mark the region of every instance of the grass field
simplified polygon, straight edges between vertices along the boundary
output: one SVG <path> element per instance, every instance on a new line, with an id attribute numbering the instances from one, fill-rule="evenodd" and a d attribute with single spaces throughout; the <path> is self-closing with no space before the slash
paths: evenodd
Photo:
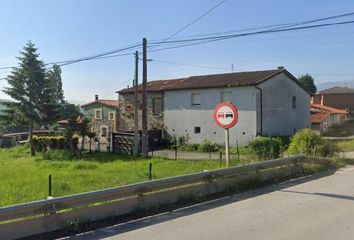
<path id="1" fill-rule="evenodd" d="M 328 140 L 334 142 L 337 146 L 338 147 L 338 151 L 343 152 L 347 152 L 354 151 L 354 139 L 350 139 L 346 140 Z"/>
<path id="2" fill-rule="evenodd" d="M 4 206 L 32 201 L 46 198 L 48 195 L 48 174 L 52 175 L 53 196 L 55 197 L 112 187 L 133 183 L 140 182 L 148 180 L 148 168 L 150 161 L 153 165 L 152 175 L 154 179 L 169 177 L 207 170 L 217 169 L 224 166 L 218 161 L 203 160 L 199 161 L 179 160 L 166 160 L 154 158 L 148 159 L 142 159 L 108 153 L 96 153 L 84 155 L 82 159 L 78 160 L 70 160 L 70 156 L 65 151 L 53 151 L 48 154 L 38 154 L 38 156 L 30 157 L 28 147 L 23 146 L 7 149 L 0 149 L 0 206 Z"/>

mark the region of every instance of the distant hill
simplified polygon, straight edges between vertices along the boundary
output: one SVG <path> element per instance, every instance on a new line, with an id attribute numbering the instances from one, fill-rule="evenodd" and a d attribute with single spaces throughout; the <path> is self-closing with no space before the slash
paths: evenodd
<path id="1" fill-rule="evenodd" d="M 320 91 L 337 86 L 343 87 L 354 88 L 354 80 L 352 81 L 343 81 L 329 82 L 323 83 L 316 85 L 317 87 L 317 91 Z"/>

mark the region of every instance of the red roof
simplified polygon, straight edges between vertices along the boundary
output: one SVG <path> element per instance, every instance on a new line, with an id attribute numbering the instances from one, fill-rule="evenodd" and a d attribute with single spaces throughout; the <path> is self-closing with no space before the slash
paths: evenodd
<path id="1" fill-rule="evenodd" d="M 68 119 L 65 119 L 57 121 L 58 124 L 63 125 L 67 125 L 69 124 L 69 120 Z M 79 116 L 76 120 L 76 124 L 78 124 L 82 123 L 83 117 Z"/>
<path id="2" fill-rule="evenodd" d="M 347 111 L 334 108 L 319 104 L 311 104 L 311 107 L 316 109 L 325 111 L 329 113 L 335 113 L 346 114 L 347 112 Z"/>
<path id="3" fill-rule="evenodd" d="M 312 113 L 311 116 L 311 123 L 320 123 L 322 122 L 328 118 L 330 114 L 329 112 L 318 112 L 316 113 Z"/>
<path id="4" fill-rule="evenodd" d="M 86 104 L 81 105 L 81 107 L 85 107 L 89 105 L 96 104 L 96 103 L 101 104 L 112 107 L 118 107 L 118 105 L 119 101 L 117 100 L 109 100 L 100 99 L 93 101 Z"/>

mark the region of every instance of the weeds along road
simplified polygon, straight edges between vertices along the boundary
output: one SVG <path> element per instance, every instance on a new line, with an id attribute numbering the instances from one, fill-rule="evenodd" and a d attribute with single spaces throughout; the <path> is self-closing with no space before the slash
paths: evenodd
<path id="1" fill-rule="evenodd" d="M 167 213 L 130 222 L 71 237 L 66 239 L 98 239 L 115 240 L 122 239 L 126 240 L 133 239 L 155 240 L 208 239 L 221 239 L 225 240 L 244 239 L 267 239 L 271 240 L 286 239 L 312 240 L 317 239 L 353 239 L 354 233 L 354 165 L 332 172 L 322 173 L 318 175 L 290 181 L 282 184 L 265 187 L 233 196 L 224 198 Z"/>

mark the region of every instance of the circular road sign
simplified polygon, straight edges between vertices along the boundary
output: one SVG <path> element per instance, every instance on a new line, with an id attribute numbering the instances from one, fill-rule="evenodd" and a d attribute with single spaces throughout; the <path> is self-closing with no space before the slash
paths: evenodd
<path id="1" fill-rule="evenodd" d="M 237 123 L 238 119 L 238 111 L 236 107 L 232 104 L 229 102 L 222 102 L 215 107 L 213 116 L 216 123 L 219 127 L 227 129 L 232 128 Z"/>

